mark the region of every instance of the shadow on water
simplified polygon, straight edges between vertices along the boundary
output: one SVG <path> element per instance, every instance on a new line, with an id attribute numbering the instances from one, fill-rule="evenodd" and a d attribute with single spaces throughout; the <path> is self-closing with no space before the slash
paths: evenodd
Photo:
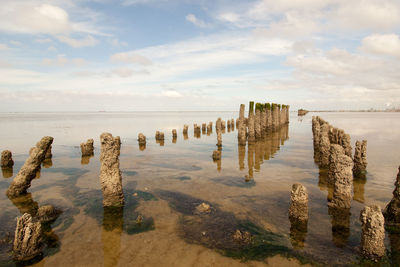
<path id="1" fill-rule="evenodd" d="M 243 220 L 236 218 L 233 213 L 223 211 L 213 204 L 207 201 L 195 198 L 182 193 L 169 191 L 159 191 L 155 193 L 162 199 L 165 199 L 174 210 L 182 214 L 180 221 L 180 233 L 185 242 L 199 244 L 215 250 L 224 255 L 244 261 L 251 260 L 262 260 L 275 255 L 281 255 L 287 257 L 294 257 L 303 262 L 309 261 L 293 250 L 289 248 L 287 239 L 281 235 L 264 229 L 249 220 Z M 210 205 L 210 209 L 206 212 L 202 212 L 198 210 L 198 206 L 203 203 Z"/>
<path id="2" fill-rule="evenodd" d="M 78 194 L 74 202 L 77 207 L 82 207 L 85 214 L 95 219 L 99 225 L 103 224 L 103 228 L 110 226 L 110 229 L 115 229 L 115 225 L 120 225 L 121 231 L 123 231 L 129 234 L 134 234 L 149 231 L 154 229 L 154 221 L 152 217 L 147 217 L 134 210 L 138 207 L 140 200 L 148 201 L 157 200 L 151 193 L 132 189 L 124 189 L 125 202 L 125 206 L 121 209 L 103 207 L 103 196 L 101 190 L 93 190 Z M 124 221 L 121 224 L 118 222 L 114 225 L 112 221 L 114 219 Z"/>

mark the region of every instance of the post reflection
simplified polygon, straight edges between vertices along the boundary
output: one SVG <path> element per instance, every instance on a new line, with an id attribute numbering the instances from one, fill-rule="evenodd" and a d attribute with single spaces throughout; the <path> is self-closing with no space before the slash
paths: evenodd
<path id="1" fill-rule="evenodd" d="M 13 167 L 1 167 L 3 178 L 9 178 L 13 176 Z"/>
<path id="2" fill-rule="evenodd" d="M 188 138 L 189 138 L 187 133 L 183 133 L 184 140 L 188 140 Z"/>
<path id="3" fill-rule="evenodd" d="M 42 165 L 44 168 L 48 168 L 52 167 L 53 164 L 52 159 L 53 158 L 47 158 L 43 161 Z"/>
<path id="4" fill-rule="evenodd" d="M 392 266 L 400 266 L 400 233 L 393 231 L 388 231 L 388 234 L 390 242 L 391 251 L 390 255 L 392 264 Z"/>
<path id="5" fill-rule="evenodd" d="M 304 247 L 304 243 L 307 235 L 308 225 L 308 221 L 302 221 L 291 218 L 290 219 L 290 225 L 291 223 L 290 232 L 290 240 L 293 247 L 297 249 L 300 249 Z"/>
<path id="6" fill-rule="evenodd" d="M 247 163 L 248 173 L 246 176 L 246 181 L 250 181 L 254 176 L 254 170 L 257 172 L 261 171 L 261 166 L 263 162 L 268 160 L 272 158 L 279 150 L 280 146 L 284 145 L 285 141 L 289 139 L 288 125 L 283 125 L 279 130 L 275 131 L 268 131 L 264 132 L 262 138 L 250 143 L 247 142 Z M 245 164 L 246 146 L 238 144 L 238 161 L 239 169 L 242 170 L 245 168 Z"/>
<path id="7" fill-rule="evenodd" d="M 95 156 L 82 156 L 81 159 L 81 165 L 88 165 L 90 163 L 90 159 Z"/>
<path id="8" fill-rule="evenodd" d="M 354 178 L 353 181 L 353 192 L 354 194 L 353 199 L 361 203 L 364 203 L 365 199 L 364 198 L 365 186 L 367 179 L 366 181 L 365 175 L 364 177 Z"/>
<path id="9" fill-rule="evenodd" d="M 172 143 L 175 144 L 176 144 L 177 140 L 177 138 L 175 135 L 172 140 Z"/>
<path id="10" fill-rule="evenodd" d="M 350 209 L 333 208 L 328 206 L 328 213 L 331 217 L 332 231 L 332 240 L 334 244 L 338 247 L 343 247 L 347 244 L 349 236 L 350 236 L 350 215 L 351 217 Z"/>
<path id="11" fill-rule="evenodd" d="M 117 266 L 120 256 L 121 238 L 123 227 L 123 207 L 104 207 L 104 213 L 102 229 L 102 233 L 101 237 L 103 245 L 103 251 L 104 261 L 103 265 L 106 267 Z"/>

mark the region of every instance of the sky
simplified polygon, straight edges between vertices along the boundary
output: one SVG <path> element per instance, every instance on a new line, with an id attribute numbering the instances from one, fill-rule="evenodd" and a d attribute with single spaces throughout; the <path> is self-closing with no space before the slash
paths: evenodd
<path id="1" fill-rule="evenodd" d="M 400 107 L 400 0 L 256 0 L 250 1 L 224 0 L 15 0 L 0 0 L 0 112 L 91 111 L 201 111 L 238 110 L 240 104 L 250 101 L 289 104 L 292 110 L 303 108 L 311 110 L 342 109 L 346 110 Z"/>

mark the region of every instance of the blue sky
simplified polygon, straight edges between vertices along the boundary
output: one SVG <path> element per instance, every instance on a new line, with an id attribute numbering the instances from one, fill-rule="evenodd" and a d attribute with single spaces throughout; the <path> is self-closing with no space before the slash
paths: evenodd
<path id="1" fill-rule="evenodd" d="M 158 110 L 236 110 L 239 104 L 250 100 L 291 104 L 292 109 L 358 109 L 396 107 L 400 106 L 400 0 L 299 0 L 209 1 L 171 0 L 3 0 L 0 9 L 0 112 L 31 111 L 93 111 L 102 110 L 115 111 Z"/>

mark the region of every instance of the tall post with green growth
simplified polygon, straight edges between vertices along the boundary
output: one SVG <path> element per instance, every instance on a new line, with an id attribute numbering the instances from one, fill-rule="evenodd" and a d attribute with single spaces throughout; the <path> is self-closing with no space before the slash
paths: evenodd
<path id="1" fill-rule="evenodd" d="M 267 130 L 268 131 L 270 131 L 272 128 L 272 117 L 271 104 L 269 103 L 265 103 L 266 115 L 266 120 L 267 126 L 266 124 Z"/>
<path id="2" fill-rule="evenodd" d="M 257 140 L 261 138 L 262 134 L 261 133 L 261 117 L 262 107 L 261 103 L 256 103 L 255 118 L 255 136 Z"/>
<path id="3" fill-rule="evenodd" d="M 254 142 L 255 140 L 255 124 L 254 107 L 254 102 L 252 101 L 250 101 L 249 106 L 248 124 L 248 141 L 250 142 Z"/>

